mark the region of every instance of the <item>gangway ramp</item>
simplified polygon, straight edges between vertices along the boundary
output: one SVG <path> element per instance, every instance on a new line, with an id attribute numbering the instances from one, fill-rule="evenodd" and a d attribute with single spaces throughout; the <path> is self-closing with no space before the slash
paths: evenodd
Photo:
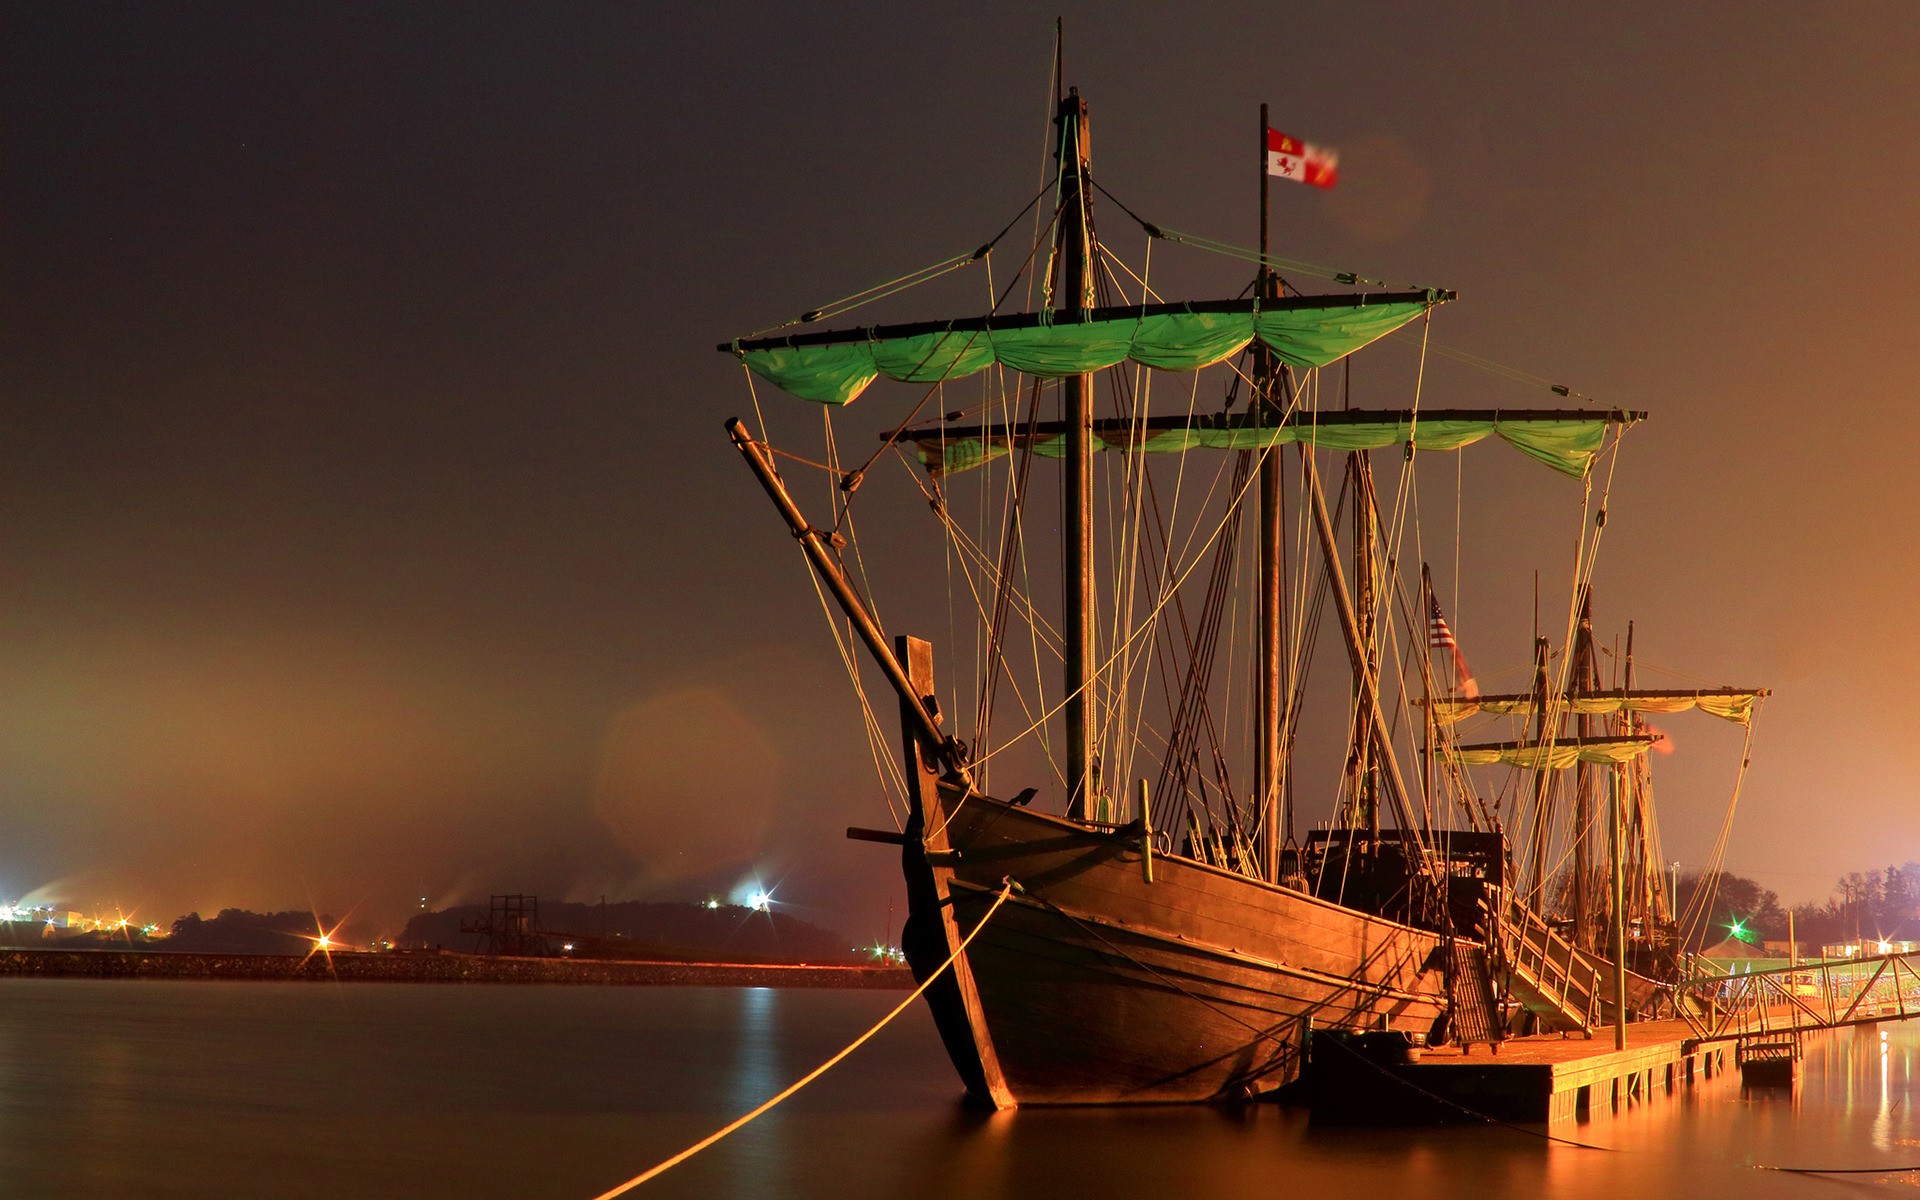
<path id="1" fill-rule="evenodd" d="M 1613 1021 L 1613 964 L 1600 956 L 1577 947 L 1524 905 L 1515 903 L 1502 925 L 1500 940 L 1507 992 L 1537 1018 L 1540 1032 L 1588 1032 Z M 1648 1011 L 1657 989 L 1653 981 L 1629 971 L 1627 981 L 1629 1016 Z"/>

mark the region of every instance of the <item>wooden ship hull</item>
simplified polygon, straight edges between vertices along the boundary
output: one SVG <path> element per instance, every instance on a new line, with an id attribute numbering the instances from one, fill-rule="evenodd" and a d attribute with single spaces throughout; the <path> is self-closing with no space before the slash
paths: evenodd
<path id="1" fill-rule="evenodd" d="M 993 1106 L 1204 1102 L 1247 1099 L 1278 1090 L 1300 1077 L 1312 1032 L 1400 1031 L 1421 1040 L 1445 1015 L 1455 1040 L 1493 1041 L 1529 1029 L 1591 1034 L 1624 1001 L 1629 1019 L 1651 1014 L 1660 985 L 1630 970 L 1616 987 L 1612 965 L 1574 947 L 1491 878 L 1464 878 L 1451 908 L 1505 915 L 1474 937 L 1442 934 L 1236 871 L 1155 849 L 1155 834 L 1142 820 L 1105 828 L 993 798 L 942 774 L 937 732 L 917 705 L 901 704 L 909 815 L 902 834 L 848 832 L 900 844 L 909 908 L 901 943 L 940 1035 L 969 1096 Z M 895 650 L 906 697 L 933 695 L 931 647 L 902 637 Z"/>
<path id="2" fill-rule="evenodd" d="M 910 836 L 903 854 L 911 910 L 902 945 L 917 976 L 924 979 L 946 961 L 981 921 L 1009 878 L 1019 886 L 927 995 L 941 1036 L 970 1095 L 994 1105 L 1186 1102 L 1242 1098 L 1277 1089 L 1297 1077 L 1308 1027 L 1356 1030 L 1399 1028 L 1426 1033 L 1447 1003 L 1437 935 L 1189 859 L 1152 855 L 1150 883 L 1140 836 L 1102 831 L 984 797 L 931 786 L 925 844 Z"/>

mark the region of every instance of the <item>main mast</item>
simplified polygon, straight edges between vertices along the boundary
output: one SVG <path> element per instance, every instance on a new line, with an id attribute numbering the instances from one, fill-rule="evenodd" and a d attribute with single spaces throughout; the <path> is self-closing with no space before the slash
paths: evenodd
<path id="1" fill-rule="evenodd" d="M 1091 514 L 1092 374 L 1086 372 L 1063 379 L 1062 408 L 1068 438 L 1065 495 L 1063 506 L 1064 710 L 1068 759 L 1069 817 L 1085 819 L 1091 815 L 1099 785 L 1093 743 L 1099 720 L 1090 665 L 1092 641 L 1093 545 Z M 1056 121 L 1060 201 L 1055 246 L 1060 275 L 1055 304 L 1060 312 L 1078 314 L 1093 307 L 1092 231 L 1088 217 L 1086 182 L 1090 153 L 1087 105 L 1074 88 L 1060 100 Z"/>
<path id="2" fill-rule="evenodd" d="M 1283 503 L 1282 459 L 1277 446 L 1262 452 L 1259 471 L 1260 506 L 1258 543 L 1259 643 L 1257 658 L 1258 728 L 1256 752 L 1256 803 L 1262 838 L 1261 858 L 1268 882 L 1280 881 L 1281 816 L 1283 779 L 1282 618 L 1281 600 Z M 1267 261 L 1269 229 L 1268 108 L 1263 103 L 1260 113 L 1260 257 L 1258 295 L 1265 300 L 1279 295 L 1279 280 Z M 1274 395 L 1277 370 L 1273 354 L 1261 343 L 1255 343 L 1253 407 L 1278 422 L 1283 412 Z"/>

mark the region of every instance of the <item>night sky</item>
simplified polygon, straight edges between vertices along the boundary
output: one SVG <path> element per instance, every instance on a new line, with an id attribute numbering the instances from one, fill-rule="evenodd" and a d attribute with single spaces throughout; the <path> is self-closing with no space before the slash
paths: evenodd
<path id="1" fill-rule="evenodd" d="M 394 922 L 426 895 L 435 907 L 511 890 L 567 899 L 703 898 L 757 876 L 799 915 L 861 935 L 879 932 L 898 878 L 887 848 L 844 843 L 843 826 L 887 822 L 855 708 L 794 549 L 721 431 L 752 402 L 717 343 L 986 240 L 1034 193 L 1045 135 L 1053 12 L 1025 5 L 44 4 L 0 10 L 0 897 L 126 909 L 162 922 L 192 909 L 306 907 Z M 1066 5 L 1068 77 L 1092 103 L 1097 177 L 1152 220 L 1245 244 L 1255 237 L 1251 145 L 1261 101 L 1282 129 L 1341 149 L 1343 182 L 1328 194 L 1275 185 L 1278 253 L 1462 293 L 1434 322 L 1438 342 L 1654 416 L 1627 439 L 1595 591 L 1605 627 L 1636 621 L 1639 650 L 1677 683 L 1770 685 L 1728 862 L 1794 901 L 1824 897 L 1841 872 L 1920 858 L 1911 687 L 1920 672 L 1909 417 L 1915 380 L 1920 9 L 1906 3 L 1518 5 Z M 1462 647 L 1518 687 L 1528 654 L 1532 566 L 1561 571 L 1571 534 L 1522 568 L 1502 541 L 1529 513 L 1499 469 L 1468 505 L 1487 525 L 1463 550 Z M 1674 718 L 1678 755 L 1658 761 L 1669 857 L 1701 862 L 1723 817 L 1739 740 L 1707 718 Z M 1455 404 L 1551 405 L 1558 398 L 1452 365 L 1432 385 Z M 1237 292 L 1247 270 L 1215 259 L 1193 265 L 1193 295 Z M 770 420 L 807 428 L 816 411 L 763 388 Z M 1139 238 L 1108 208 L 1101 229 L 1137 255 Z M 934 316 L 907 303 L 870 319 Z"/>

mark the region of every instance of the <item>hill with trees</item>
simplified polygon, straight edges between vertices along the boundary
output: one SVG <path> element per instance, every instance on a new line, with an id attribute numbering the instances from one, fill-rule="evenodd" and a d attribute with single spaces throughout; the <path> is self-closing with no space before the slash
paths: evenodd
<path id="1" fill-rule="evenodd" d="M 1792 906 L 1793 937 L 1810 950 L 1821 945 L 1882 939 L 1920 940 L 1920 862 L 1850 873 L 1837 880 L 1829 899 Z M 1723 872 L 1682 876 L 1679 881 L 1680 911 L 1687 912 L 1701 895 L 1710 896 L 1705 919 L 1688 932 L 1687 948 L 1696 951 L 1727 937 L 1736 924 L 1750 940 L 1785 940 L 1788 936 L 1788 910 L 1773 891 L 1745 877 Z"/>
<path id="2" fill-rule="evenodd" d="M 842 935 L 820 928 L 785 913 L 734 906 L 660 902 L 625 902 L 610 904 L 539 903 L 537 919 L 530 931 L 533 952 L 566 953 L 578 958 L 635 959 L 726 962 L 844 964 L 861 959 Z M 473 904 L 417 914 L 408 924 L 398 943 L 404 948 L 439 948 L 480 953 L 488 950 L 489 905 Z"/>
<path id="3" fill-rule="evenodd" d="M 329 915 L 317 915 L 307 910 L 261 913 L 229 908 L 206 920 L 195 911 L 172 922 L 171 934 L 159 948 L 173 951 L 252 954 L 307 954 L 313 952 L 321 930 L 335 931 L 336 923 Z M 345 949 L 349 944 L 342 940 L 338 943 Z"/>

